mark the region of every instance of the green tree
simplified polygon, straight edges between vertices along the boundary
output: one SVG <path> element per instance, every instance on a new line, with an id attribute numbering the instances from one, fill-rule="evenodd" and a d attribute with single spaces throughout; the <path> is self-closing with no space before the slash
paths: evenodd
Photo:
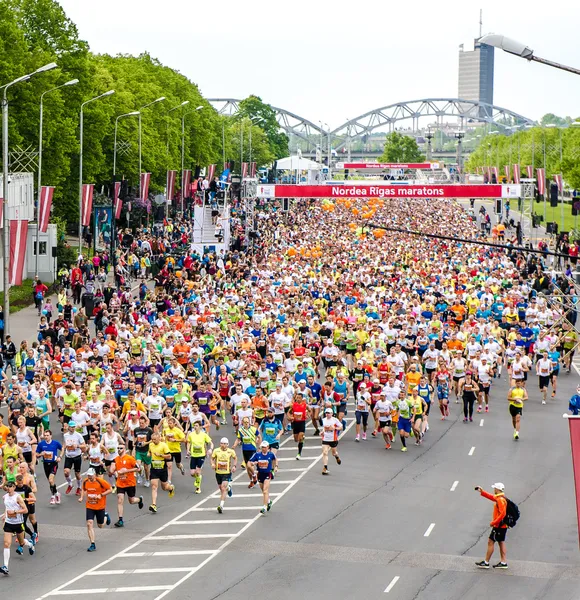
<path id="1" fill-rule="evenodd" d="M 233 160 L 237 164 L 241 162 L 249 162 L 256 161 L 258 168 L 272 163 L 275 159 L 266 133 L 261 127 L 252 124 L 252 121 L 248 118 L 242 119 L 232 119 L 226 131 L 226 139 L 227 155 L 229 160 Z M 251 129 L 251 154 L 250 151 L 250 127 Z"/>
<path id="2" fill-rule="evenodd" d="M 271 152 L 275 159 L 286 157 L 289 153 L 289 137 L 284 133 L 280 132 L 280 127 L 276 119 L 276 114 L 273 108 L 268 104 L 264 103 L 259 96 L 251 95 L 239 103 L 239 111 L 236 116 L 240 119 L 248 118 L 265 132 L 267 137 Z"/>
<path id="3" fill-rule="evenodd" d="M 420 151 L 415 138 L 403 135 L 395 130 L 386 136 L 383 154 L 379 158 L 379 162 L 394 163 L 407 163 L 420 162 L 424 160 L 424 156 Z"/>

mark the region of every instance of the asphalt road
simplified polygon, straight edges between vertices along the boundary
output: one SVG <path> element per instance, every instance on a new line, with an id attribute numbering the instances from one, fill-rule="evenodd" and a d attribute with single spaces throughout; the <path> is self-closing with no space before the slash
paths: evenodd
<path id="1" fill-rule="evenodd" d="M 400 453 L 400 441 L 388 452 L 379 440 L 354 443 L 354 431 L 348 431 L 339 446 L 343 465 L 330 464 L 331 476 L 321 477 L 320 445 L 310 429 L 302 461 L 296 461 L 294 443 L 287 438 L 280 452 L 281 468 L 271 488 L 275 501 L 272 512 L 259 516 L 260 491 L 247 489 L 245 474 L 239 475 L 223 515 L 216 513 L 215 481 L 207 465 L 202 496 L 193 495 L 190 477 L 173 476 L 178 489 L 173 501 L 161 494 L 157 516 L 126 506 L 126 527 L 120 531 L 112 527 L 97 531 L 97 553 L 88 554 L 83 510 L 74 497 L 63 497 L 62 506 L 49 506 L 47 483 L 39 476 L 38 514 L 41 535 L 35 557 L 11 555 L 11 577 L 0 579 L 0 594 L 24 600 L 83 595 L 107 598 L 241 600 L 264 594 L 281 599 L 357 598 L 475 600 L 499 596 L 516 600 L 578 600 L 580 596 L 580 566 L 568 426 L 562 415 L 580 376 L 574 371 L 561 377 L 558 398 L 542 407 L 534 378 L 529 382 L 530 398 L 523 415 L 520 442 L 514 442 L 505 398 L 507 387 L 505 379 L 494 381 L 490 414 L 477 415 L 472 424 L 463 424 L 459 405 L 452 404 L 452 418 L 441 423 L 434 405 L 430 429 L 421 448 L 411 443 L 407 453 Z M 473 491 L 475 484 L 489 490 L 493 481 L 505 482 L 507 495 L 520 505 L 522 516 L 517 526 L 507 534 L 509 571 L 479 571 L 473 564 L 484 555 L 493 505 Z M 115 518 L 114 499 L 110 499 L 109 510 Z M 149 491 L 142 487 L 147 507 Z"/>

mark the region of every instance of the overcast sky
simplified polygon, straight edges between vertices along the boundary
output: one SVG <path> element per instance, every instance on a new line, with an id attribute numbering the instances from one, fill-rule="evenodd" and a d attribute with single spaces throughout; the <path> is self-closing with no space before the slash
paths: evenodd
<path id="1" fill-rule="evenodd" d="M 400 101 L 432 97 L 457 97 L 458 44 L 478 36 L 480 2 L 417 0 L 409 4 L 381 1 L 347 2 L 343 0 L 239 1 L 204 2 L 200 0 L 59 0 L 95 53 L 149 53 L 197 83 L 205 97 L 242 98 L 254 93 L 270 104 L 289 110 L 318 124 L 319 119 L 333 127 L 372 109 Z M 580 45 L 577 40 L 580 5 L 572 1 L 553 0 L 540 11 L 527 0 L 487 0 L 483 16 L 483 32 L 501 33 L 525 43 L 539 56 L 580 68 Z M 580 117 L 580 77 L 496 51 L 494 103 L 536 120 L 549 111 L 562 116 Z"/>

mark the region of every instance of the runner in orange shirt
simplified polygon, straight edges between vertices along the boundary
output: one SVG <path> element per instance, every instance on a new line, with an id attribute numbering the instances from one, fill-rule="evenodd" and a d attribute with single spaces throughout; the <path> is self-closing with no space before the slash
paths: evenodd
<path id="1" fill-rule="evenodd" d="M 115 470 L 117 477 L 117 502 L 118 520 L 114 525 L 119 528 L 124 527 L 123 513 L 124 511 L 124 499 L 126 494 L 130 504 L 138 504 L 140 510 L 143 508 L 143 496 L 136 497 L 136 474 L 140 469 L 135 458 L 126 452 L 125 444 L 118 445 L 118 455 L 115 459 Z"/>
<path id="2" fill-rule="evenodd" d="M 106 508 L 106 496 L 111 493 L 112 489 L 111 485 L 103 479 L 96 476 L 96 470 L 90 467 L 87 471 L 87 478 L 83 481 L 81 493 L 78 502 L 82 502 L 86 494 L 86 515 L 87 531 L 90 543 L 87 552 L 94 552 L 96 549 L 94 529 L 94 520 L 96 519 L 99 528 L 103 528 L 105 521 L 107 525 L 110 525 L 111 520 Z"/>

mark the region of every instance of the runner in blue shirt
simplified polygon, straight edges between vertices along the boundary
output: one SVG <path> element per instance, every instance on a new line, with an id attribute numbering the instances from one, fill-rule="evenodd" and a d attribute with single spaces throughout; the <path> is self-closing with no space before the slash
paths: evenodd
<path id="1" fill-rule="evenodd" d="M 51 431 L 48 428 L 44 433 L 44 439 L 39 442 L 36 449 L 37 456 L 42 457 L 45 475 L 49 483 L 51 494 L 50 505 L 60 504 L 60 495 L 55 484 L 55 479 L 62 449 L 61 443 L 56 440 L 53 440 Z"/>
<path id="2" fill-rule="evenodd" d="M 269 491 L 270 481 L 273 475 L 273 471 L 277 470 L 277 461 L 276 457 L 270 450 L 268 441 L 262 441 L 260 446 L 262 451 L 254 453 L 249 462 L 253 469 L 257 469 L 257 478 L 263 494 L 263 506 L 259 513 L 264 514 L 271 509 L 272 502 L 269 498 Z"/>
<path id="3" fill-rule="evenodd" d="M 267 408 L 267 416 L 260 424 L 259 429 L 262 439 L 269 444 L 269 447 L 274 455 L 279 447 L 279 440 L 284 430 L 282 424 L 275 416 L 275 412 L 273 407 Z"/>

